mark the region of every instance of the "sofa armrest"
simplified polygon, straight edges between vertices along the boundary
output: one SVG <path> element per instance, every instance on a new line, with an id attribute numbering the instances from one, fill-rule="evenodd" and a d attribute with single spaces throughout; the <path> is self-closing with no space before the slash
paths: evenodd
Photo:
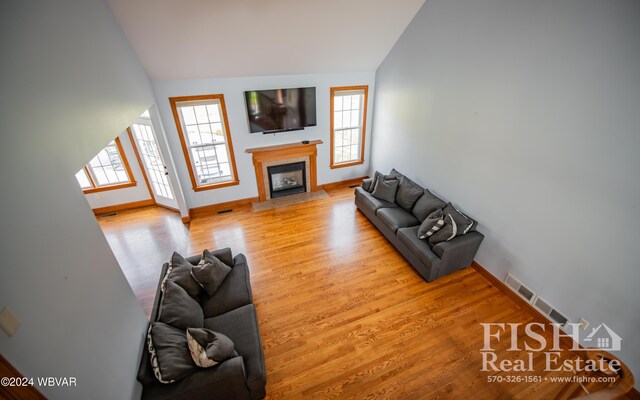
<path id="1" fill-rule="evenodd" d="M 367 191 L 371 191 L 373 182 L 373 178 L 364 178 L 362 182 L 362 188 Z"/>
<path id="2" fill-rule="evenodd" d="M 462 236 L 457 237 L 449 241 L 437 243 L 433 246 L 433 250 L 441 260 L 441 264 L 443 275 L 457 269 L 463 268 L 471 264 L 476 253 L 484 237 L 481 233 L 474 231 Z"/>
<path id="3" fill-rule="evenodd" d="M 151 399 L 182 399 L 186 400 L 203 399 L 212 400 L 221 399 L 240 399 L 249 398 L 250 394 L 246 382 L 243 357 L 239 356 L 227 360 L 214 367 L 203 369 L 198 368 L 196 372 L 179 381 L 168 385 L 157 382 L 149 385 L 145 385 L 142 396 L 142 400 Z"/>

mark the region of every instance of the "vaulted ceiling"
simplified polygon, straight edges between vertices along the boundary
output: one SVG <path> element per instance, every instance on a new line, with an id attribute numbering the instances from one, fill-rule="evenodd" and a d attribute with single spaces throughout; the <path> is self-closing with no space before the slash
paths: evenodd
<path id="1" fill-rule="evenodd" d="M 107 0 L 110 6 L 152 80 L 214 78 L 222 77 L 363 71 L 376 70 L 425 0 L 158 0 Z"/>

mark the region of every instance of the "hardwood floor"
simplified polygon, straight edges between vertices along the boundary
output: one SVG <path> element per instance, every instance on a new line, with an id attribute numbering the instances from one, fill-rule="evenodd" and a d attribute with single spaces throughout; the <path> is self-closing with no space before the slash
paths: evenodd
<path id="1" fill-rule="evenodd" d="M 551 399 L 563 384 L 545 382 L 487 383 L 488 376 L 509 374 L 481 372 L 482 366 L 483 322 L 525 323 L 535 321 L 532 317 L 471 267 L 430 283 L 423 281 L 404 259 L 353 205 L 353 188 L 328 189 L 331 198 L 255 213 L 247 205 L 226 214 L 198 217 L 185 229 L 177 215 L 156 207 L 122 212 L 118 216 L 99 220 L 106 236 L 145 310 L 150 311 L 161 265 L 174 249 L 189 256 L 207 248 L 231 247 L 234 253 L 242 252 L 247 256 L 264 349 L 267 372 L 267 398 L 272 399 L 468 399 Z M 507 351 L 507 340 L 495 345 L 500 358 L 522 357 L 523 353 Z M 529 374 L 547 376 L 541 369 L 543 364 L 537 355 L 538 370 Z"/>

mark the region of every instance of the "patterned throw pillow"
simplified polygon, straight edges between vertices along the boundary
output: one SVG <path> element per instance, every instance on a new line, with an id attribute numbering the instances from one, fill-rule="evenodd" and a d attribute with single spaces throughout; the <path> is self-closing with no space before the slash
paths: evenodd
<path id="1" fill-rule="evenodd" d="M 418 238 L 423 240 L 427 239 L 441 229 L 445 224 L 443 213 L 442 209 L 438 209 L 433 212 L 427 216 L 420 226 L 418 230 Z"/>
<path id="2" fill-rule="evenodd" d="M 445 241 L 448 241 L 452 239 L 457 235 L 458 231 L 458 227 L 456 223 L 451 214 L 445 214 L 444 217 L 444 226 L 439 230 L 428 238 L 429 243 L 432 245 Z"/>
<path id="3" fill-rule="evenodd" d="M 147 344 L 150 357 L 150 362 L 155 376 L 161 383 L 168 384 L 184 378 L 197 370 L 190 355 L 185 332 L 160 322 L 154 322 L 149 325 L 147 336 Z"/>
<path id="4" fill-rule="evenodd" d="M 189 350 L 193 361 L 197 366 L 205 368 L 211 367 L 221 362 L 238 355 L 234 348 L 233 342 L 226 335 L 202 328 L 189 328 L 186 332 Z"/>

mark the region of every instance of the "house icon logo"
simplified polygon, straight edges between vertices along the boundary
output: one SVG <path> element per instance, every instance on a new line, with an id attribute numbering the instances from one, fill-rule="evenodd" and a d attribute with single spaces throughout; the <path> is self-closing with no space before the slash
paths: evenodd
<path id="1" fill-rule="evenodd" d="M 589 335 L 582 340 L 587 347 L 591 347 L 584 350 L 599 350 L 597 349 L 608 351 L 621 351 L 621 346 L 622 338 L 618 335 L 610 328 L 605 324 L 603 323 L 593 329 Z"/>

